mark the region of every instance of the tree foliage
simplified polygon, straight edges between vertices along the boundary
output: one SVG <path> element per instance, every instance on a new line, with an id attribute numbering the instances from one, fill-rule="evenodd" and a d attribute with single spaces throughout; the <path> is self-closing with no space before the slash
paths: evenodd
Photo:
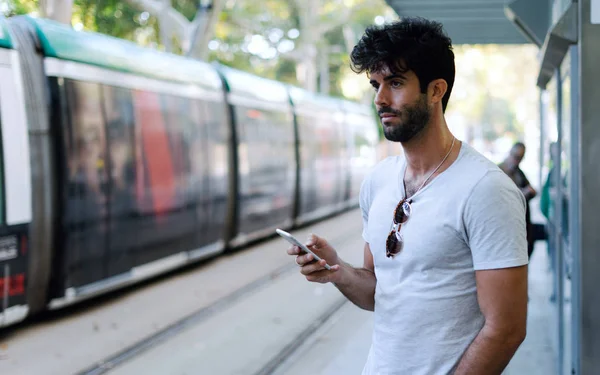
<path id="1" fill-rule="evenodd" d="M 7 17 L 12 17 L 10 16 L 29 14 L 38 12 L 39 0 L 6 0 L 2 6 L 2 13 Z"/>
<path id="2" fill-rule="evenodd" d="M 74 0 L 73 24 L 77 27 L 82 28 L 85 30 L 97 32 L 136 42 L 141 45 L 152 47 L 158 47 L 158 22 L 156 18 L 152 16 L 147 12 L 136 8 L 126 2 L 118 0 Z"/>
<path id="3" fill-rule="evenodd" d="M 318 70 L 316 78 L 320 75 L 326 75 L 325 79 L 329 84 L 331 94 L 338 95 L 343 94 L 342 83 L 343 76 L 348 73 L 348 55 L 359 34 L 379 16 L 383 20 L 385 15 L 388 19 L 394 17 L 393 11 L 381 0 L 266 0 L 259 2 L 247 0 L 230 1 L 227 4 L 215 31 L 215 37 L 211 45 L 211 58 L 257 74 L 291 83 L 301 83 L 303 77 L 311 67 Z M 328 66 L 327 70 L 317 68 L 324 65 Z"/>
<path id="4" fill-rule="evenodd" d="M 472 137 L 481 139 L 486 142 L 491 142 L 501 137 L 516 139 L 523 135 L 528 124 L 537 123 L 538 93 L 535 84 L 538 66 L 536 58 L 537 48 L 532 45 L 518 45 L 510 46 L 488 45 L 466 46 L 455 46 L 456 62 L 456 80 L 447 112 L 455 113 L 468 129 Z"/>

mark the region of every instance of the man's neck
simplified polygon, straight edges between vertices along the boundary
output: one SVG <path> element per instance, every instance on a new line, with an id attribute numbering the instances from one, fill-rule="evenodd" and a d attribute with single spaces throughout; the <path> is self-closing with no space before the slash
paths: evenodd
<path id="1" fill-rule="evenodd" d="M 410 141 L 402 144 L 408 168 L 407 175 L 411 175 L 414 177 L 425 175 L 435 169 L 442 161 L 448 152 L 453 140 L 453 136 L 449 130 L 443 116 L 437 120 L 433 118 L 421 134 L 418 135 Z"/>

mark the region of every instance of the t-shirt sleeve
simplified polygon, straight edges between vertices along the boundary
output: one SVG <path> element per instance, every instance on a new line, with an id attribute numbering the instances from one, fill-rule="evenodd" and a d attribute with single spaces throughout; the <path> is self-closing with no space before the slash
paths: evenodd
<path id="1" fill-rule="evenodd" d="M 502 171 L 489 171 L 473 188 L 465 206 L 463 218 L 466 232 L 466 237 L 472 254 L 474 270 L 495 269 L 522 266 L 528 263 L 525 216 L 526 204 L 524 196 L 510 179 Z"/>
<path id="2" fill-rule="evenodd" d="M 362 236 L 365 242 L 369 243 L 368 232 L 368 219 L 370 207 L 371 198 L 370 185 L 370 173 L 363 181 L 361 185 L 359 197 L 359 204 L 361 211 L 362 215 L 363 225 Z"/>

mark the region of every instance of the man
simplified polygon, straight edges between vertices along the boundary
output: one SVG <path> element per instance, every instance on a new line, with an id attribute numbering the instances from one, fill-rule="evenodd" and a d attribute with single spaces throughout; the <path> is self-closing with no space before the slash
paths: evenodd
<path id="1" fill-rule="evenodd" d="M 537 193 L 531 186 L 523 171 L 520 168 L 520 164 L 524 157 L 526 149 L 524 144 L 520 142 L 514 144 L 510 151 L 508 156 L 499 166 L 513 181 L 523 194 L 526 200 L 526 215 L 525 213 L 528 256 L 530 258 L 534 248 L 535 236 L 533 225 L 531 221 L 530 207 L 529 203 L 531 199 L 535 197 Z"/>
<path id="2" fill-rule="evenodd" d="M 455 139 L 448 129 L 444 115 L 454 80 L 454 58 L 450 40 L 443 32 L 440 24 L 421 19 L 405 18 L 397 23 L 368 28 L 350 56 L 355 72 L 366 72 L 376 93 L 375 101 L 387 140 L 402 143 L 405 157 L 393 156 L 380 161 L 363 183 L 360 198 L 364 227 L 364 266 L 356 268 L 344 262 L 324 238 L 312 235 L 306 244 L 324 259 L 319 264 L 297 247 L 288 249 L 308 281 L 322 283 L 332 282 L 351 302 L 364 309 L 374 311 L 374 332 L 363 375 L 388 374 L 432 375 L 443 374 L 501 374 L 525 337 L 527 306 L 527 257 L 525 231 L 525 200 L 513 183 L 500 169 L 469 146 Z M 331 270 L 323 269 L 326 262 L 332 266 Z"/>

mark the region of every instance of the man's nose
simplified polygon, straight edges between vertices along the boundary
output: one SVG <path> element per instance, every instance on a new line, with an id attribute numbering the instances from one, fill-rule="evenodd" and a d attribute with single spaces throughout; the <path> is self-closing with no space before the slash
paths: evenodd
<path id="1" fill-rule="evenodd" d="M 387 91 L 383 88 L 379 88 L 376 93 L 374 101 L 375 105 L 379 108 L 389 106 L 390 101 L 389 100 L 389 96 Z"/>

